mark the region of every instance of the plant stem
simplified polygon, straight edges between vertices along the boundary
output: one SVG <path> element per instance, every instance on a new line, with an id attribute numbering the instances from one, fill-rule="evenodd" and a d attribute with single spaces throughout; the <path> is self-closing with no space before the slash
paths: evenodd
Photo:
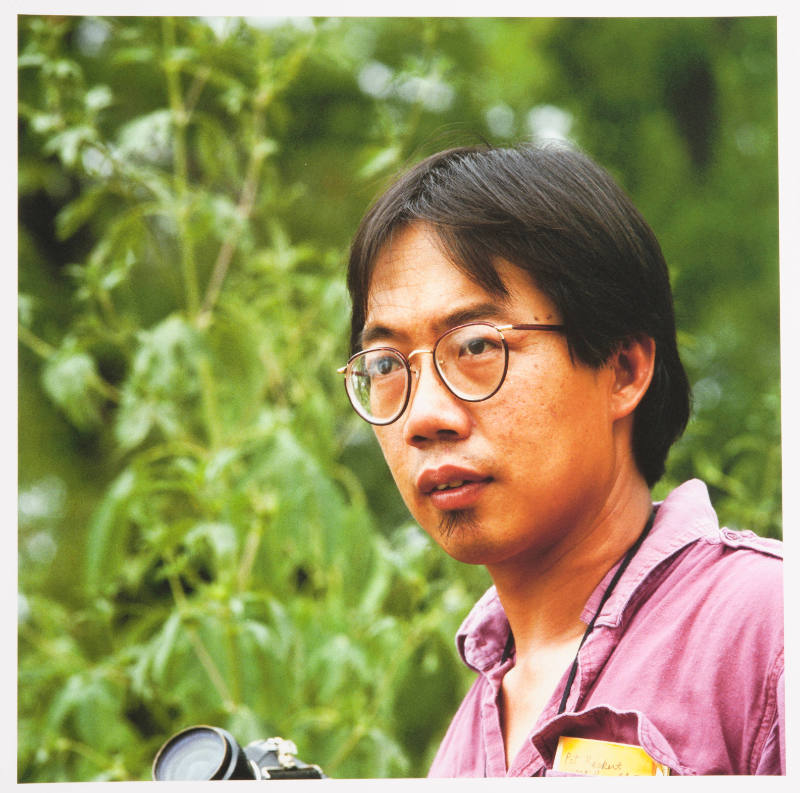
<path id="1" fill-rule="evenodd" d="M 186 137 L 186 129 L 190 115 L 181 95 L 179 67 L 171 60 L 175 42 L 175 20 L 171 17 L 164 17 L 162 24 L 165 49 L 164 68 L 166 73 L 168 97 L 174 123 L 173 161 L 175 181 L 175 190 L 178 201 L 177 218 L 181 251 L 181 260 L 186 292 L 186 307 L 190 320 L 202 328 L 206 323 L 199 322 L 200 301 L 197 270 L 189 221 L 190 207 Z M 221 436 L 221 429 L 213 377 L 207 357 L 202 356 L 198 368 L 204 410 L 210 446 L 217 449 Z M 192 104 L 196 101 L 209 72 L 205 70 L 195 81 L 190 92 Z"/>
<path id="2" fill-rule="evenodd" d="M 205 670 L 222 701 L 225 709 L 231 711 L 235 709 L 235 702 L 227 686 L 212 657 L 195 629 L 184 622 L 184 627 L 198 659 Z M 171 591 L 182 620 L 188 615 L 189 605 L 179 579 L 173 574 L 169 574 L 168 580 Z"/>
<path id="3" fill-rule="evenodd" d="M 92 747 L 83 743 L 64 737 L 60 737 L 57 742 L 57 748 L 62 751 L 68 751 L 80 755 L 102 769 L 107 769 L 113 766 L 112 760 L 109 756 L 97 751 Z"/>
<path id="4" fill-rule="evenodd" d="M 261 527 L 257 524 L 251 529 L 246 538 L 242 558 L 237 571 L 237 587 L 238 591 L 243 592 L 247 589 L 258 549 L 261 541 L 262 531 Z"/>
<path id="5" fill-rule="evenodd" d="M 197 656 L 209 676 L 212 683 L 223 701 L 223 706 L 228 712 L 233 712 L 236 707 L 235 701 L 213 659 L 194 628 L 187 627 L 187 634 L 195 650 Z"/>
<path id="6" fill-rule="evenodd" d="M 221 247 L 214 265 L 204 298 L 198 321 L 201 327 L 207 325 L 210 320 L 210 315 L 216 303 L 237 246 L 238 238 L 245 223 L 250 216 L 255 200 L 261 169 L 267 154 L 267 149 L 262 140 L 264 111 L 271 95 L 269 91 L 262 91 L 257 99 L 255 109 L 255 123 L 254 140 L 242 188 L 236 210 L 241 222 L 232 227 Z"/>
<path id="7" fill-rule="evenodd" d="M 172 61 L 172 54 L 175 47 L 175 20 L 171 17 L 163 17 L 162 24 L 165 51 L 163 65 L 166 77 L 168 98 L 174 125 L 173 152 L 174 181 L 178 207 L 177 216 L 181 261 L 186 293 L 186 302 L 188 314 L 192 319 L 196 316 L 199 305 L 199 295 L 198 280 L 190 229 L 188 221 L 189 209 L 188 170 L 186 140 L 186 128 L 188 121 L 188 115 L 182 101 L 180 83 L 179 66 Z"/>
<path id="8" fill-rule="evenodd" d="M 53 356 L 56 352 L 55 348 L 37 336 L 29 329 L 23 325 L 18 324 L 18 339 L 38 356 L 46 360 Z"/>
<path id="9" fill-rule="evenodd" d="M 220 447 L 222 440 L 222 431 L 215 383 L 208 355 L 203 354 L 198 361 L 198 374 L 201 386 L 205 421 L 208 434 L 208 441 L 212 451 Z"/>

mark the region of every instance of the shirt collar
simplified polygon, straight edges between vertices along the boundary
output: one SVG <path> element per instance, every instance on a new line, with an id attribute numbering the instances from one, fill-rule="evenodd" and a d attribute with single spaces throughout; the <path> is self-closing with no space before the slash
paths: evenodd
<path id="1" fill-rule="evenodd" d="M 706 486 L 702 481 L 694 479 L 685 483 L 672 492 L 664 501 L 655 505 L 658 509 L 652 529 L 606 603 L 596 621 L 595 625 L 618 625 L 621 619 L 624 609 L 640 585 L 658 565 L 698 539 L 715 535 L 719 528 L 716 514 L 711 505 Z M 592 593 L 583 610 L 581 618 L 586 624 L 590 621 L 618 564 L 615 564 Z"/>
<path id="2" fill-rule="evenodd" d="M 695 479 L 678 486 L 663 502 L 657 503 L 658 509 L 653 527 L 605 604 L 595 624 L 613 626 L 620 622 L 624 609 L 640 585 L 658 565 L 691 543 L 701 538 L 713 536 L 718 530 L 717 517 L 711 505 L 706 486 L 702 481 Z M 465 664 L 478 672 L 485 672 L 500 660 L 508 637 L 509 625 L 493 585 L 478 601 L 465 619 L 456 635 L 456 646 Z M 580 618 L 588 624 L 595 612 L 610 581 L 618 567 L 619 561 L 609 571 L 590 596 Z"/>

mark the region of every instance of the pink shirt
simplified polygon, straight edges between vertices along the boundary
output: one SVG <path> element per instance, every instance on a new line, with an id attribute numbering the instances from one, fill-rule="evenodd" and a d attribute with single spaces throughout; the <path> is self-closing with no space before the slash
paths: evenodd
<path id="1" fill-rule="evenodd" d="M 510 628 L 494 588 L 488 589 L 462 624 L 455 642 L 465 663 L 479 675 L 459 708 L 443 740 L 429 773 L 433 777 L 558 775 L 551 770 L 558 737 L 564 735 L 641 745 L 654 760 L 668 765 L 674 774 L 785 774 L 783 644 L 782 545 L 777 541 L 719 527 L 704 484 L 694 479 L 679 487 L 660 505 L 652 529 L 615 588 L 579 654 L 579 665 L 564 714 L 557 715 L 568 669 L 513 762 L 507 769 L 497 701 L 503 676 L 514 663 L 514 653 L 502 660 Z M 588 625 L 614 572 L 615 565 L 588 600 L 582 618 Z"/>

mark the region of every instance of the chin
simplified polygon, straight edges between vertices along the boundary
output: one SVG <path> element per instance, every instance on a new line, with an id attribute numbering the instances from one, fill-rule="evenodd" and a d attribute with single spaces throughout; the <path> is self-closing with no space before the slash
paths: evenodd
<path id="1" fill-rule="evenodd" d="M 484 565 L 491 564 L 504 558 L 503 551 L 487 541 L 480 523 L 477 519 L 473 509 L 449 511 L 441 514 L 438 522 L 429 533 L 441 548 L 453 558 L 465 564 Z"/>
<path id="2" fill-rule="evenodd" d="M 446 540 L 455 537 L 475 536 L 479 533 L 480 529 L 475 513 L 474 509 L 465 509 L 463 510 L 455 510 L 442 513 L 440 518 L 437 532 L 439 536 Z"/>

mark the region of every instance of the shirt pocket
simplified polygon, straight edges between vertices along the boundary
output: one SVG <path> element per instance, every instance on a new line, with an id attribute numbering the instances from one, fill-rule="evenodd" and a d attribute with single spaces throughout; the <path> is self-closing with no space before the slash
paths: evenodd
<path id="1" fill-rule="evenodd" d="M 565 736 L 639 746 L 656 762 L 668 767 L 671 774 L 695 776 L 696 772 L 681 763 L 667 740 L 645 714 L 636 710 L 621 711 L 607 706 L 598 706 L 580 712 L 563 714 L 546 723 L 542 729 L 533 736 L 533 743 L 545 762 L 544 776 L 573 776 L 577 774 L 552 770 L 559 738 Z"/>

